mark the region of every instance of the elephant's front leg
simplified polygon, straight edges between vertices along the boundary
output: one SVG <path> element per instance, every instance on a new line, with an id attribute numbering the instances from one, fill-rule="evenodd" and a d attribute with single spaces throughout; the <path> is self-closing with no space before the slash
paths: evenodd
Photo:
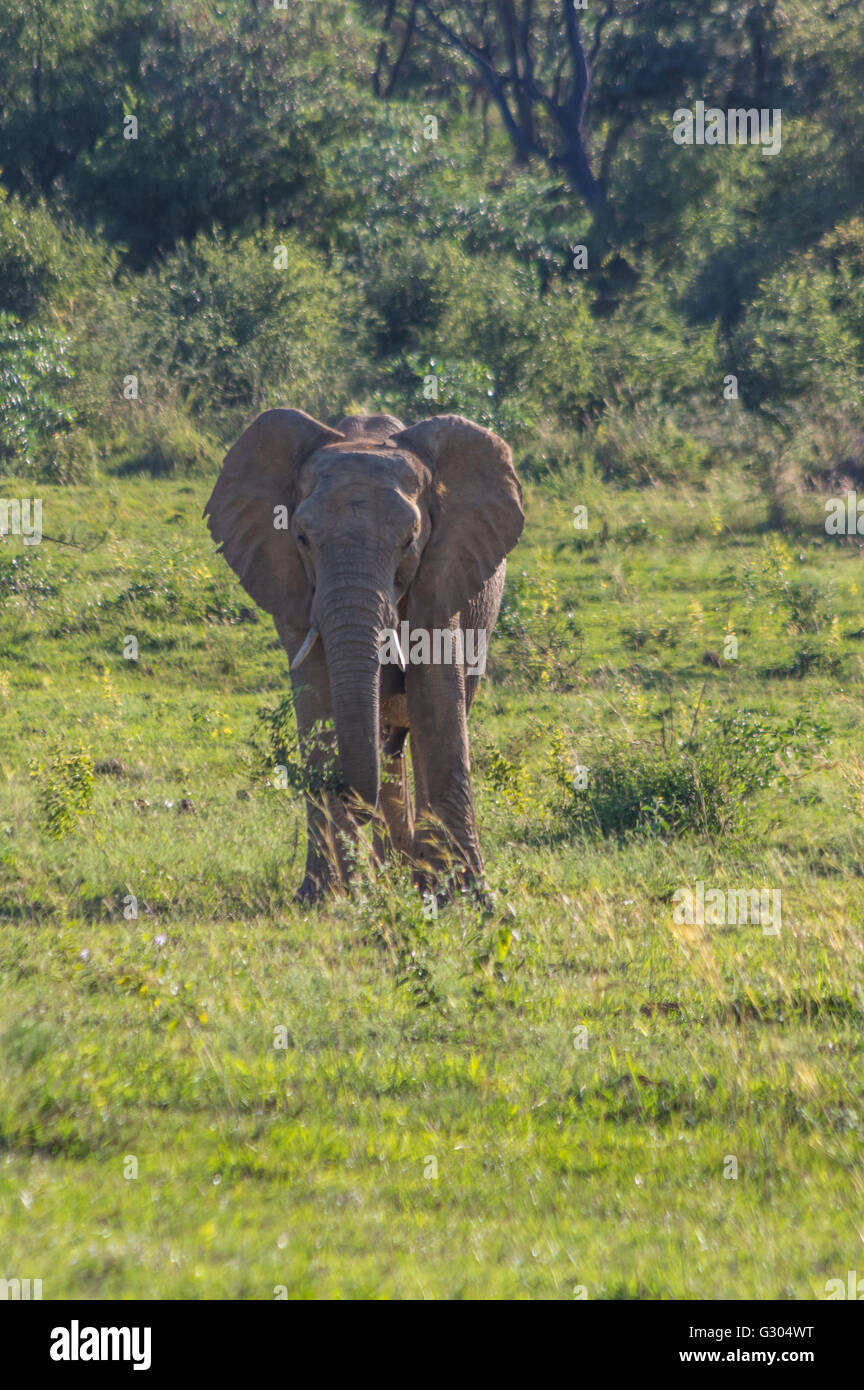
<path id="1" fill-rule="evenodd" d="M 301 755 L 310 786 L 306 793 L 307 851 L 304 878 L 295 896 L 302 902 L 318 901 L 328 893 L 336 893 L 347 885 L 350 868 L 350 848 L 357 840 L 357 828 L 342 799 L 326 786 L 338 766 L 338 751 L 332 723 L 328 675 L 323 649 L 319 642 L 296 673 L 292 673 L 292 684 Z M 286 644 L 289 652 L 296 652 L 302 639 L 289 638 Z"/>
<path id="2" fill-rule="evenodd" d="M 477 884 L 483 877 L 483 866 L 475 819 L 471 782 L 465 694 L 464 671 L 460 664 L 410 665 L 406 682 L 417 805 L 414 856 L 422 887 L 432 886 L 453 869 L 464 883 Z"/>

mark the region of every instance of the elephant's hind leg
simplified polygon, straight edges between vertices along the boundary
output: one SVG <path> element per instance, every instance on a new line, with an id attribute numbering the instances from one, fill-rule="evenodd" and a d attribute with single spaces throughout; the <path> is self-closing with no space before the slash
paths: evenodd
<path id="1" fill-rule="evenodd" d="M 414 842 L 414 821 L 406 754 L 403 740 L 400 751 L 394 754 L 385 754 L 379 798 L 379 804 L 389 835 L 389 845 L 399 856 L 410 860 Z M 382 846 L 385 852 L 388 846 Z"/>

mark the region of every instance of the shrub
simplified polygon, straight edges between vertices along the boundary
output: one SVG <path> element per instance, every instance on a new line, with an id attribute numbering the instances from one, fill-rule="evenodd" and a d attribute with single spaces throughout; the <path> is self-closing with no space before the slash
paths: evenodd
<path id="1" fill-rule="evenodd" d="M 440 962 L 440 928 L 437 922 L 437 900 L 430 892 L 421 897 L 406 867 L 392 857 L 382 866 L 373 865 L 368 856 L 362 855 L 362 841 L 358 852 L 352 846 L 349 855 L 354 861 L 355 871 L 351 895 L 367 939 L 382 951 L 392 972 L 395 984 L 405 990 L 417 1009 L 429 1008 L 444 1015 L 447 1011 L 448 1000 L 437 979 Z"/>
<path id="2" fill-rule="evenodd" d="M 756 791 L 787 782 L 799 759 L 807 763 L 815 751 L 823 746 L 831 732 L 829 725 L 802 715 L 780 724 L 758 711 L 744 710 L 710 719 L 703 731 L 693 731 L 687 738 L 675 737 L 665 725 L 656 741 L 611 744 L 604 740 L 602 756 L 588 771 L 587 786 L 574 788 L 572 772 L 558 747 L 554 763 L 555 777 L 564 796 L 563 812 L 566 823 L 579 834 L 609 836 L 639 831 L 668 836 L 689 833 L 726 836 L 742 831 L 748 822 L 748 800 Z"/>
<path id="3" fill-rule="evenodd" d="M 843 258 L 830 266 L 820 263 L 820 252 L 808 250 L 765 280 L 748 309 L 736 336 L 737 350 L 752 374 L 755 403 L 769 397 L 775 405 L 794 405 L 803 395 L 815 398 L 821 405 L 852 403 L 860 410 L 862 403 L 862 368 L 864 364 L 864 336 L 861 329 L 864 302 L 859 269 Z"/>
<path id="4" fill-rule="evenodd" d="M 529 775 L 525 766 L 509 758 L 496 746 L 484 738 L 481 730 L 472 736 L 472 762 L 482 781 L 483 786 L 493 803 L 506 804 L 518 813 L 524 813 L 530 806 L 532 789 Z"/>
<path id="5" fill-rule="evenodd" d="M 51 218 L 44 207 L 27 208 L 0 188 L 0 317 L 5 335 L 14 333 L 16 341 L 0 349 L 0 370 L 15 370 L 22 380 L 5 388 L 31 400 L 29 438 L 24 453 L 52 480 L 77 480 L 76 450 L 65 448 L 66 435 L 53 428 L 55 421 L 64 430 L 73 421 L 84 429 L 84 451 L 95 423 L 107 414 L 120 395 L 124 364 L 131 361 L 135 307 L 127 287 L 118 278 L 119 252 L 107 246 L 100 236 Z M 34 372 L 43 395 L 48 392 L 51 414 L 46 427 L 33 428 Z M 46 370 L 37 372 L 33 352 L 46 363 Z M 13 402 L 16 419 L 22 413 Z"/>
<path id="6" fill-rule="evenodd" d="M 371 404 L 375 410 L 405 417 L 408 423 L 432 414 L 449 413 L 460 414 L 512 440 L 531 423 L 521 414 L 518 406 L 499 397 L 494 372 L 485 364 L 475 360 L 458 360 L 433 357 L 424 359 L 417 353 L 386 363 L 382 384 L 372 393 Z M 425 384 L 434 379 L 437 396 L 430 399 L 425 393 Z"/>
<path id="7" fill-rule="evenodd" d="M 397 233 L 389 232 L 365 247 L 357 263 L 358 282 L 367 306 L 374 349 L 379 356 L 386 358 L 437 343 L 436 334 L 455 288 L 459 283 L 464 259 L 453 245 L 416 239 L 406 240 L 402 229 Z"/>
<path id="8" fill-rule="evenodd" d="M 62 384 L 70 379 L 71 373 L 66 358 L 69 342 L 63 335 L 31 326 L 24 327 L 10 314 L 0 312 L 0 462 L 11 459 L 14 465 L 32 467 L 34 448 L 70 426 L 75 413 L 62 399 Z"/>
<path id="9" fill-rule="evenodd" d="M 273 786 L 274 769 L 282 769 L 286 786 L 299 793 L 318 794 L 339 789 L 341 782 L 341 775 L 328 733 L 332 728 L 332 721 L 314 724 L 309 736 L 305 752 L 301 752 L 291 696 L 285 697 L 275 707 L 263 706 L 257 712 L 256 727 L 250 742 L 257 764 L 259 776 Z M 316 766 L 309 755 L 312 748 L 324 754 Z"/>
<path id="10" fill-rule="evenodd" d="M 62 251 L 62 233 L 43 206 L 28 209 L 15 197 L 9 197 L 5 189 L 0 186 L 0 311 L 26 321 L 53 300 L 61 281 Z"/>
<path id="11" fill-rule="evenodd" d="M 607 478 L 636 485 L 652 484 L 661 480 L 676 482 L 696 481 L 703 477 L 712 456 L 709 445 L 697 436 L 692 425 L 682 415 L 658 400 L 642 402 L 634 407 L 613 404 L 598 422 L 591 438 L 595 460 Z"/>
<path id="12" fill-rule="evenodd" d="M 223 451 L 220 444 L 200 429 L 180 410 L 167 408 L 144 409 L 134 416 L 126 429 L 116 429 L 109 447 L 113 470 L 121 475 L 148 473 L 153 477 L 176 476 L 206 476 L 214 473 L 219 465 Z"/>
<path id="13" fill-rule="evenodd" d="M 79 744 L 67 747 L 57 743 L 45 765 L 34 761 L 30 765 L 30 774 L 37 782 L 37 796 L 43 828 L 50 837 L 58 839 L 69 833 L 78 823 L 77 818 L 86 813 L 90 806 L 94 787 L 94 771 L 91 752 Z"/>
<path id="14" fill-rule="evenodd" d="M 293 233 L 278 231 L 246 238 L 200 235 L 189 245 L 182 245 L 142 279 L 137 303 L 140 316 L 138 350 L 142 366 L 141 399 L 147 405 L 165 382 L 172 382 L 192 417 L 219 421 L 229 433 L 247 421 L 249 413 L 269 405 L 290 404 L 320 416 L 330 415 L 335 403 L 351 394 L 355 350 L 349 331 L 356 335 L 356 294 L 344 279 L 326 268 L 322 257 L 305 247 Z M 279 247 L 279 267 L 273 264 Z"/>
<path id="15" fill-rule="evenodd" d="M 57 586 L 44 577 L 44 565 L 36 557 L 32 548 L 28 548 L 16 553 L 7 554 L 0 550 L 0 601 L 11 595 L 22 596 L 33 606 L 41 597 L 50 597 L 57 593 Z"/>

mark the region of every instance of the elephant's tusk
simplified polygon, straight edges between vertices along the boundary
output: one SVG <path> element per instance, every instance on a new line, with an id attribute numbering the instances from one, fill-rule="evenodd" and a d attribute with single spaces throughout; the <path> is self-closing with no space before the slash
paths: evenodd
<path id="1" fill-rule="evenodd" d="M 297 669 L 307 657 L 319 635 L 318 629 L 312 625 L 301 647 L 295 657 L 289 663 L 289 670 L 293 671 Z"/>
<path id="2" fill-rule="evenodd" d="M 395 627 L 390 630 L 399 660 L 400 667 L 403 673 L 406 671 L 407 667 L 406 661 Z"/>

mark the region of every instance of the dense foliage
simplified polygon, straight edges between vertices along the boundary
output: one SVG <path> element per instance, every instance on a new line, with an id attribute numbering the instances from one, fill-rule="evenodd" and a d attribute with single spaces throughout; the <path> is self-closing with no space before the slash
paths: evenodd
<path id="1" fill-rule="evenodd" d="M 563 119 L 579 78 L 567 69 L 566 7 L 553 0 L 533 6 L 524 54 L 507 27 L 526 7 L 353 4 L 327 0 L 280 9 L 261 0 L 225 0 L 216 8 L 188 0 L 0 0 L 0 265 L 2 466 L 69 481 L 99 467 L 209 468 L 223 443 L 260 407 L 280 401 L 332 418 L 351 405 L 380 405 L 413 418 L 436 409 L 456 409 L 501 429 L 521 445 L 593 455 L 604 474 L 639 481 L 698 476 L 730 457 L 767 468 L 777 456 L 827 468 L 854 449 L 864 353 L 863 15 L 841 0 L 650 0 L 577 16 L 591 83 L 578 121 Z M 679 146 L 672 138 L 673 112 L 696 102 L 782 110 L 782 149 L 770 158 L 754 147 Z M 727 376 L 737 378 L 737 399 L 723 399 Z"/>

